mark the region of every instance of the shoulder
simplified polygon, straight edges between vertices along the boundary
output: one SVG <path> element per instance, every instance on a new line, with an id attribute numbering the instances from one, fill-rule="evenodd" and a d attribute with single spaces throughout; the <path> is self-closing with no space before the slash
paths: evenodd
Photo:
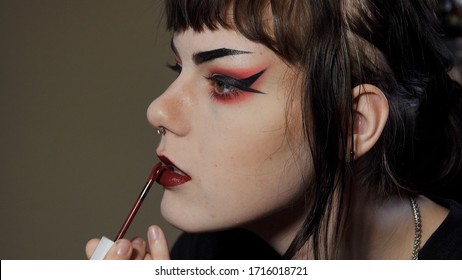
<path id="1" fill-rule="evenodd" d="M 223 231 L 207 233 L 183 233 L 174 244 L 171 251 L 171 258 L 179 260 L 190 260 L 194 259 L 199 260 L 226 260 L 281 259 L 281 256 L 270 246 L 264 241 L 254 234 L 248 231 L 240 229 L 233 229 Z"/>
<path id="2" fill-rule="evenodd" d="M 435 200 L 435 202 L 449 210 L 449 211 L 446 217 L 435 231 L 431 235 L 422 248 L 419 254 L 419 259 L 440 259 L 444 260 L 455 259 L 462 260 L 462 205 L 452 200 Z"/>

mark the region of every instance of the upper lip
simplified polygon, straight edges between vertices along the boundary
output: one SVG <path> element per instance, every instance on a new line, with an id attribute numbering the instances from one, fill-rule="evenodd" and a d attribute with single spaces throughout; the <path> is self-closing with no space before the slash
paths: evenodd
<path id="1" fill-rule="evenodd" d="M 167 157 L 163 155 L 158 155 L 159 160 L 167 167 L 173 167 L 181 172 L 186 175 L 189 176 L 189 175 L 177 166 Z"/>

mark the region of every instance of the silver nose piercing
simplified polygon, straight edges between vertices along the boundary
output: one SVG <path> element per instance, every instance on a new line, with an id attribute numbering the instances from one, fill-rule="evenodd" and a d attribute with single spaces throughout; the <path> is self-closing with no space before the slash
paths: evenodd
<path id="1" fill-rule="evenodd" d="M 166 131 L 164 127 L 162 126 L 160 126 L 157 130 L 157 134 L 160 135 L 165 135 Z"/>

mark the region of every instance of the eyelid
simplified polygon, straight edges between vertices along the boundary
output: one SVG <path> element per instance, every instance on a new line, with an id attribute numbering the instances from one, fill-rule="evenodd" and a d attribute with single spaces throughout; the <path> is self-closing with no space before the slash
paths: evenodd
<path id="1" fill-rule="evenodd" d="M 251 87 L 256 81 L 266 70 L 266 69 L 263 70 L 249 77 L 241 79 L 237 79 L 227 76 L 219 74 L 215 74 L 209 77 L 206 77 L 207 79 L 220 82 L 236 88 L 244 91 L 256 93 L 264 93 L 262 92 L 251 88 Z"/>

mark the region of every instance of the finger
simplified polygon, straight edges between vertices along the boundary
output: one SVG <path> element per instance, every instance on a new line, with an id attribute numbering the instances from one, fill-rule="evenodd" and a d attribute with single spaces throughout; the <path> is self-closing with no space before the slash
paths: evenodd
<path id="1" fill-rule="evenodd" d="M 131 258 L 135 260 L 142 260 L 145 258 L 146 252 L 146 243 L 142 238 L 138 237 L 132 239 L 132 244 L 133 250 Z"/>
<path id="2" fill-rule="evenodd" d="M 150 226 L 148 230 L 148 238 L 150 253 L 152 259 L 157 260 L 165 260 L 170 259 L 167 241 L 163 232 L 159 227 L 154 225 L 155 226 Z"/>
<path id="3" fill-rule="evenodd" d="M 133 251 L 132 242 L 126 239 L 120 239 L 115 242 L 115 243 L 111 248 L 106 255 L 104 259 L 111 260 L 126 260 L 130 259 Z"/>
<path id="4" fill-rule="evenodd" d="M 90 259 L 90 258 L 95 250 L 100 241 L 100 239 L 95 238 L 90 240 L 89 240 L 86 245 L 86 247 L 85 249 L 87 258 Z"/>

